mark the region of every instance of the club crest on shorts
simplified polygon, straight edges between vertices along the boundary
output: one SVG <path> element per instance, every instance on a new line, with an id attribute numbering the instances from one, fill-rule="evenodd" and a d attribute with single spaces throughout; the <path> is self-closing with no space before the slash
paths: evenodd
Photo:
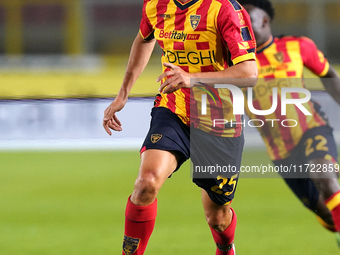
<path id="1" fill-rule="evenodd" d="M 134 253 L 137 249 L 139 245 L 140 239 L 136 238 L 129 237 L 125 235 L 124 236 L 123 247 L 123 251 L 125 255 L 130 255 Z"/>
<path id="2" fill-rule="evenodd" d="M 200 21 L 201 17 L 201 15 L 190 15 L 190 22 L 191 26 L 193 29 L 194 30 L 196 29 Z"/>
<path id="3" fill-rule="evenodd" d="M 160 134 L 152 134 L 151 137 L 151 142 L 154 143 L 158 142 L 162 137 L 162 135 Z"/>

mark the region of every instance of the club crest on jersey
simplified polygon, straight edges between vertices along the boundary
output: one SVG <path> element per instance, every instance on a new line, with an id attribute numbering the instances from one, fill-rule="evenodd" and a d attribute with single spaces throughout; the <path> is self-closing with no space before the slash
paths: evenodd
<path id="1" fill-rule="evenodd" d="M 278 53 L 274 54 L 275 59 L 280 63 L 282 63 L 280 64 L 284 63 L 284 56 L 283 52 L 276 52 Z"/>
<path id="2" fill-rule="evenodd" d="M 129 237 L 124 235 L 123 247 L 123 251 L 125 255 L 130 255 L 134 253 L 137 249 L 139 245 L 140 239 L 136 238 Z"/>
<path id="3" fill-rule="evenodd" d="M 201 17 L 201 15 L 190 15 L 190 22 L 191 26 L 193 29 L 194 30 L 196 29 L 200 21 Z"/>
<path id="4" fill-rule="evenodd" d="M 162 135 L 160 134 L 152 134 L 151 137 L 151 142 L 154 143 L 158 142 L 162 137 Z"/>

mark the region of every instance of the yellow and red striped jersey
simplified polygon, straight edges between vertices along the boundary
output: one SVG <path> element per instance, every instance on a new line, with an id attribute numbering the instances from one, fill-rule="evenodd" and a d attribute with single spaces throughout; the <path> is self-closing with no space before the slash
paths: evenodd
<path id="1" fill-rule="evenodd" d="M 248 14 L 236 0 L 191 0 L 183 4 L 177 0 L 144 0 L 143 14 L 139 31 L 145 40 L 155 38 L 162 49 L 162 63 L 167 62 L 179 66 L 185 71 L 190 73 L 219 71 L 227 68 L 230 60 L 235 64 L 255 58 L 255 52 L 256 44 Z M 161 94 L 156 101 L 156 107 L 166 107 L 176 114 L 188 126 L 191 122 L 204 131 L 220 136 L 240 136 L 242 129 L 242 125 L 228 128 L 222 127 L 213 127 L 212 118 L 218 114 L 213 113 L 214 107 L 209 108 L 206 116 L 197 116 L 201 94 L 193 92 L 194 98 L 190 99 L 190 88 L 182 88 L 171 94 Z M 232 115 L 232 101 L 229 93 L 222 92 L 224 106 L 222 110 L 230 120 L 236 121 L 242 117 Z M 221 111 L 220 107 L 215 111 Z M 167 70 L 163 66 L 163 71 Z"/>
<path id="2" fill-rule="evenodd" d="M 286 115 L 281 115 L 281 87 L 297 87 L 304 88 L 303 75 L 303 70 L 304 66 L 320 77 L 326 75 L 329 69 L 329 64 L 322 52 L 319 51 L 313 41 L 306 37 L 284 36 L 285 37 L 275 38 L 271 37 L 265 44 L 257 48 L 257 64 L 259 71 L 259 81 L 253 89 L 253 105 L 256 110 L 266 110 L 271 108 L 273 102 L 272 87 L 278 87 L 278 106 L 274 113 L 266 116 L 261 116 L 251 113 L 246 104 L 246 112 L 250 119 L 261 119 L 265 124 L 258 128 L 264 141 L 271 160 L 279 160 L 288 157 L 293 148 L 298 144 L 304 132 L 309 129 L 323 125 L 326 125 L 326 122 L 319 112 L 319 108 L 312 100 L 302 105 L 313 115 L 305 115 L 293 104 L 288 104 L 287 107 Z M 294 127 L 285 127 L 279 122 L 290 119 L 297 121 L 298 125 Z M 305 94 L 295 93 L 287 93 L 287 99 L 305 98 Z M 274 122 L 264 120 L 274 119 L 279 120 Z"/>

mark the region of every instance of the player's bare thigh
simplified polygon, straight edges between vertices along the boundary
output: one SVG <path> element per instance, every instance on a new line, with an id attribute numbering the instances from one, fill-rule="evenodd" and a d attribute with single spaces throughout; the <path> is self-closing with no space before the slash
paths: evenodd
<path id="1" fill-rule="evenodd" d="M 173 173 L 177 166 L 177 161 L 176 156 L 174 153 L 167 151 L 154 149 L 150 149 L 145 151 L 141 155 L 141 163 L 138 176 L 135 183 L 134 190 L 131 197 L 131 201 L 135 204 L 141 206 L 146 206 L 154 202 L 159 191 L 166 179 Z"/>

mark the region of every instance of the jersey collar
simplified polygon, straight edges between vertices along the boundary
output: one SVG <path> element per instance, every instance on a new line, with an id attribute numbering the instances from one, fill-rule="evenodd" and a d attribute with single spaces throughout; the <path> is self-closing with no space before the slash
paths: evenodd
<path id="1" fill-rule="evenodd" d="M 183 3 L 178 0 L 173 0 L 176 5 L 179 9 L 184 10 L 187 8 L 188 8 L 200 0 L 191 0 L 185 3 Z"/>
<path id="2" fill-rule="evenodd" d="M 263 44 L 261 46 L 257 47 L 256 51 L 257 53 L 261 53 L 262 52 L 266 49 L 273 43 L 274 39 L 275 38 L 271 35 L 269 39 Z"/>

